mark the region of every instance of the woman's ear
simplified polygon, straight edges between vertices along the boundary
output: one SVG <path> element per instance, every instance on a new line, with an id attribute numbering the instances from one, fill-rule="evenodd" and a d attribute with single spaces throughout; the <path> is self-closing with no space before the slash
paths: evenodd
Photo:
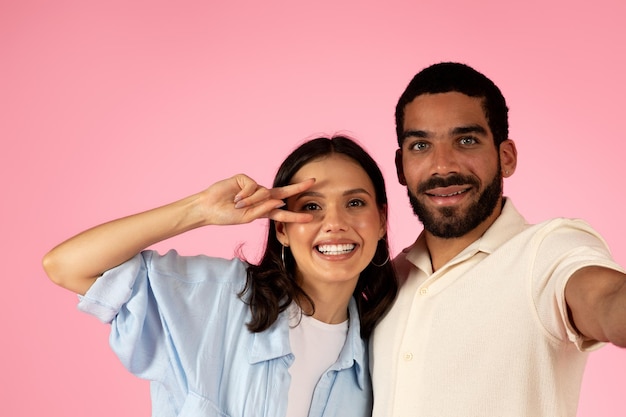
<path id="1" fill-rule="evenodd" d="M 510 139 L 507 139 L 500 144 L 499 151 L 501 164 L 502 174 L 503 177 L 506 178 L 510 177 L 515 171 L 517 163 L 517 150 L 514 141 Z"/>
<path id="2" fill-rule="evenodd" d="M 386 204 L 382 209 L 379 210 L 380 214 L 380 226 L 379 239 L 383 238 L 387 232 L 387 213 L 388 209 Z"/>
<path id="3" fill-rule="evenodd" d="M 283 246 L 289 246 L 289 240 L 286 231 L 285 223 L 276 221 L 274 223 L 277 239 Z"/>

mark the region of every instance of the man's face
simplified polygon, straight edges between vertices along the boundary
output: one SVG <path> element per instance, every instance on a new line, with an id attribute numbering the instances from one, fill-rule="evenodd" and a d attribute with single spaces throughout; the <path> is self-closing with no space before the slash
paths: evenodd
<path id="1" fill-rule="evenodd" d="M 396 162 L 400 182 L 406 185 L 413 210 L 423 224 L 426 231 L 440 238 L 457 238 L 465 235 L 487 221 L 490 225 L 501 211 L 495 209 L 501 201 L 502 191 L 502 177 L 499 151 L 496 147 L 479 98 L 473 98 L 457 92 L 420 95 L 406 106 L 403 129 L 404 137 L 402 148 L 398 151 Z"/>

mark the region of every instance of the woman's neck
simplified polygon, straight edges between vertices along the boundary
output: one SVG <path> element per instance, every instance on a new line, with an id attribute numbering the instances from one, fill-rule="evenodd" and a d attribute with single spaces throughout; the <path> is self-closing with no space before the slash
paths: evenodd
<path id="1" fill-rule="evenodd" d="M 298 303 L 305 314 L 312 315 L 315 319 L 328 324 L 336 324 L 344 322 L 348 319 L 348 306 L 353 292 L 353 288 L 338 290 L 337 286 L 333 285 L 334 291 L 323 291 L 318 288 L 303 288 L 313 301 L 315 306 L 315 311 L 313 312 L 311 307 L 306 300 L 300 300 Z"/>

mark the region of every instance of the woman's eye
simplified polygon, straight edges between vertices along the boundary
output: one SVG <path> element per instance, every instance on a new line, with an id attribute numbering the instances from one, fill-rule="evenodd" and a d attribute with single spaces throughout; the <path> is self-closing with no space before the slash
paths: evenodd
<path id="1" fill-rule="evenodd" d="M 348 207 L 360 207 L 365 206 L 366 203 L 362 200 L 358 199 L 353 199 L 348 202 Z"/>
<path id="2" fill-rule="evenodd" d="M 307 203 L 303 205 L 302 210 L 306 211 L 310 211 L 319 210 L 320 208 L 320 206 L 316 203 Z"/>

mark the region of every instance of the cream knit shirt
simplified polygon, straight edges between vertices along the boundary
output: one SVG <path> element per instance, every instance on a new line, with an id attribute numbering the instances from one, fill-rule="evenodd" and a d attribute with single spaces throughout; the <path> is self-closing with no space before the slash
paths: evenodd
<path id="1" fill-rule="evenodd" d="M 434 274 L 423 236 L 395 259 L 400 278 L 406 278 L 395 304 L 376 329 L 372 341 L 371 365 L 374 388 L 374 417 L 566 417 L 575 416 L 581 381 L 588 350 L 600 346 L 596 342 L 583 340 L 568 320 L 564 289 L 571 274 L 584 266 L 597 265 L 622 270 L 611 258 L 604 240 L 582 220 L 556 219 L 536 225 L 528 225 L 513 206 L 512 202 L 507 200 L 500 216 L 483 236 Z"/>

